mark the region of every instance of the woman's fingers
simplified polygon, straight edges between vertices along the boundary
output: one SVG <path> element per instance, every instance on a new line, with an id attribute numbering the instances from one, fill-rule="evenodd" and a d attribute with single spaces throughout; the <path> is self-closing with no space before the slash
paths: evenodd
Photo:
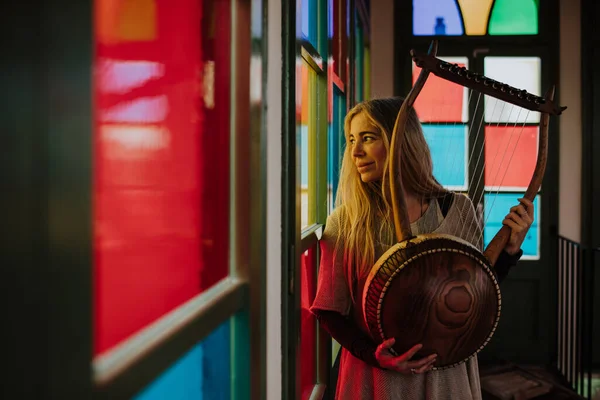
<path id="1" fill-rule="evenodd" d="M 433 354 L 431 355 L 423 358 L 419 360 L 417 360 L 411 361 L 406 363 L 406 367 L 410 369 L 418 369 L 423 367 L 427 367 L 428 365 L 432 364 L 436 361 L 437 357 L 437 354 Z"/>
<path id="2" fill-rule="evenodd" d="M 521 204 L 525 206 L 526 210 L 529 215 L 533 215 L 534 211 L 534 207 L 533 202 L 525 198 L 519 198 L 518 200 Z"/>
<path id="3" fill-rule="evenodd" d="M 430 362 L 423 366 L 419 368 L 414 369 L 414 373 L 417 374 L 418 374 L 430 371 L 433 367 L 435 362 L 435 360 L 431 362 Z M 412 370 L 411 372 L 413 372 Z"/>
<path id="4" fill-rule="evenodd" d="M 414 346 L 405 353 L 398 358 L 400 358 L 404 361 L 410 360 L 419 350 L 423 347 L 422 344 L 418 344 Z"/>
<path id="5" fill-rule="evenodd" d="M 375 355 L 377 359 L 379 359 L 383 351 L 387 351 L 393 346 L 395 342 L 395 338 L 390 338 L 381 343 L 376 349 Z"/>

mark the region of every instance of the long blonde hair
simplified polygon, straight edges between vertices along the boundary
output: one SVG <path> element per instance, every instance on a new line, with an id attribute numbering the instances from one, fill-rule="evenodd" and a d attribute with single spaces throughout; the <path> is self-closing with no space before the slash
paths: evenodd
<path id="1" fill-rule="evenodd" d="M 388 181 L 388 157 L 385 162 L 383 179 L 379 182 L 363 182 L 358 172 L 352 156 L 351 146 L 346 146 L 343 156 L 335 205 L 340 208 L 341 214 L 339 230 L 338 245 L 344 246 L 344 263 L 351 293 L 354 293 L 354 286 L 358 279 L 367 275 L 375 261 L 375 245 L 377 241 L 391 246 L 394 242 L 391 204 Z M 433 167 L 430 150 L 423 133 L 421 125 L 415 110 L 411 106 L 401 148 L 401 162 L 396 167 L 401 175 L 405 191 L 426 202 L 447 192 L 433 176 Z M 362 112 L 372 124 L 379 129 L 388 155 L 395 121 L 403 101 L 401 97 L 391 97 L 371 100 L 359 103 L 348 112 L 344 124 L 346 141 L 350 132 L 350 125 L 353 118 Z"/>

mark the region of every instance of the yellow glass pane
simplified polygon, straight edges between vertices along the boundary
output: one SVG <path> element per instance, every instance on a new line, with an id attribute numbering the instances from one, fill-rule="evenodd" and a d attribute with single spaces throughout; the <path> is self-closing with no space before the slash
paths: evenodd
<path id="1" fill-rule="evenodd" d="M 298 156 L 297 170 L 299 171 L 300 187 L 300 194 L 301 230 L 316 222 L 315 208 L 316 200 L 316 189 L 315 185 L 316 181 L 316 171 L 315 167 L 316 157 L 316 113 L 314 109 L 316 103 L 315 98 L 316 90 L 315 86 L 316 82 L 316 72 L 306 61 L 302 60 L 298 65 L 297 76 L 296 110 L 297 130 L 299 137 L 299 148 L 297 152 Z"/>
<path id="2" fill-rule="evenodd" d="M 462 13 L 465 29 L 465 35 L 485 35 L 487 30 L 488 21 L 491 7 L 493 3 L 493 0 L 458 0 L 459 5 Z"/>

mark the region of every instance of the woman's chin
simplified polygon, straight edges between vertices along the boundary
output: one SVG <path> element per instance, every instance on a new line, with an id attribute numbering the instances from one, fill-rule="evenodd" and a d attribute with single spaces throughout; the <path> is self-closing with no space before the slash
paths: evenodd
<path id="1" fill-rule="evenodd" d="M 375 182 L 381 180 L 381 177 L 376 174 L 370 173 L 363 173 L 365 174 L 360 174 L 361 179 L 363 183 L 370 183 Z"/>

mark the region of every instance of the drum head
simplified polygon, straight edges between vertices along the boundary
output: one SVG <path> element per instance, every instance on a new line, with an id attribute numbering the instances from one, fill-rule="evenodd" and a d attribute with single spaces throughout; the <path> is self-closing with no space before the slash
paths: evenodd
<path id="1" fill-rule="evenodd" d="M 363 307 L 366 323 L 374 339 L 379 342 L 392 338 L 397 339 L 393 349 L 395 353 L 402 354 L 419 342 L 424 346 L 414 358 L 419 358 L 434 353 L 439 354 L 434 369 L 448 368 L 463 363 L 480 351 L 490 340 L 499 322 L 501 299 L 498 283 L 486 259 L 480 251 L 469 243 L 453 236 L 439 235 L 420 235 L 410 240 L 399 243 L 392 247 L 381 257 L 373 268 L 366 282 L 363 294 Z"/>

